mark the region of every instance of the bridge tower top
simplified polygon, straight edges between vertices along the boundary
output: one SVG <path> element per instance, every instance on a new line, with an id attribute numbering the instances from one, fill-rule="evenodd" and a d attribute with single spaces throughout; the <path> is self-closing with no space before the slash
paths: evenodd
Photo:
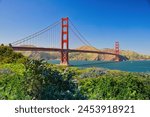
<path id="1" fill-rule="evenodd" d="M 120 54 L 119 44 L 118 40 L 116 43 L 115 41 L 115 54 L 118 55 Z"/>

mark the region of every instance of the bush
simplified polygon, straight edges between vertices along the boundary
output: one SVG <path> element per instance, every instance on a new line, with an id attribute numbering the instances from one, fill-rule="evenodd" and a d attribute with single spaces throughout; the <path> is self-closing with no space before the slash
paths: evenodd
<path id="1" fill-rule="evenodd" d="M 0 77 L 0 99 L 3 100 L 18 100 L 27 99 L 31 99 L 31 97 L 30 97 L 25 93 L 24 84 L 24 80 L 22 76 L 14 74 L 9 74 L 11 75 L 4 75 Z"/>
<path id="2" fill-rule="evenodd" d="M 77 83 L 72 78 L 74 74 L 68 69 L 64 70 L 64 72 L 61 72 L 56 69 L 55 68 L 55 67 L 47 65 L 48 64 L 42 61 L 33 60 L 29 60 L 25 65 L 26 70 L 25 75 L 25 83 L 27 94 L 31 96 L 33 100 L 34 99 L 54 99 L 52 100 L 61 99 L 84 99 L 84 97 L 79 92 Z"/>
<path id="3" fill-rule="evenodd" d="M 27 58 L 26 58 L 20 53 L 18 53 L 14 52 L 12 48 L 10 47 L 1 45 L 0 48 L 0 61 L 1 65 L 3 63 L 15 63 L 19 62 L 20 63 L 24 63 L 25 62 Z"/>
<path id="4" fill-rule="evenodd" d="M 125 100 L 138 99 L 150 99 L 150 76 L 146 77 L 147 76 L 142 76 L 138 74 L 132 73 L 124 73 L 122 72 L 118 75 L 113 75 L 113 76 L 110 74 L 104 75 L 98 78 L 92 79 L 92 78 L 80 80 L 81 93 L 85 96 L 87 96 L 89 100 L 90 99 L 95 99 L 99 100 L 112 99 L 116 99 L 121 100 L 121 99 Z"/>
<path id="5" fill-rule="evenodd" d="M 91 68 L 89 69 L 85 72 L 80 75 L 79 74 L 79 78 L 96 78 L 107 73 L 107 71 L 103 69 L 99 68 Z"/>
<path id="6" fill-rule="evenodd" d="M 60 99 L 85 99 L 81 94 L 79 90 L 78 91 L 78 86 L 77 81 L 72 77 L 76 74 L 71 70 L 67 68 L 58 69 L 58 67 L 54 65 L 50 65 L 43 61 L 33 60 L 29 60 L 24 64 L 26 65 L 20 64 L 2 64 L 0 67 L 0 99 L 32 99 L 36 100 L 38 99 L 43 100 L 47 99 L 47 100 L 51 99 L 55 100 Z"/>

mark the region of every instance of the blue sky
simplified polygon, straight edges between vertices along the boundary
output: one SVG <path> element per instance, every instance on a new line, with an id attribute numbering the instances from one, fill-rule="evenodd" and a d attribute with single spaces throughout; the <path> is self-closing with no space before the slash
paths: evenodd
<path id="1" fill-rule="evenodd" d="M 71 19 L 78 29 L 86 38 L 92 45 L 98 48 L 113 48 L 115 41 L 119 41 L 121 46 L 120 48 L 126 50 L 131 50 L 146 54 L 150 54 L 150 0 L 0 0 L 0 43 L 10 43 L 18 39 L 22 38 L 39 30 L 53 23 L 58 20 L 62 17 L 66 17 L 67 16 Z"/>

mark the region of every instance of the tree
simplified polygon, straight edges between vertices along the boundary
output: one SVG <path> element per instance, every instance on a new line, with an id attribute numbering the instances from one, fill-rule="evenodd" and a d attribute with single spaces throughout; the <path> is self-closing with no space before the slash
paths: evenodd
<path id="1" fill-rule="evenodd" d="M 5 46 L 1 45 L 0 48 L 0 63 L 12 63 L 21 62 L 25 62 L 26 61 L 26 57 L 25 57 L 20 53 L 18 53 L 14 52 L 12 48 L 8 46 Z"/>

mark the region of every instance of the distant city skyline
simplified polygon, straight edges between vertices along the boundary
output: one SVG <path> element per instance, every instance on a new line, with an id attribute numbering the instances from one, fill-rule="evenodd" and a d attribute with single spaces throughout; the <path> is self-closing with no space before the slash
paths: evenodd
<path id="1" fill-rule="evenodd" d="M 121 48 L 119 49 L 136 51 L 136 52 L 144 54 L 150 54 L 150 1 L 148 0 L 0 0 L 0 43 L 7 44 L 27 36 L 37 31 L 38 31 L 51 24 L 63 17 L 69 17 L 77 27 L 78 29 L 91 44 L 97 48 L 101 49 L 102 48 L 113 48 L 115 41 L 119 41 Z"/>

